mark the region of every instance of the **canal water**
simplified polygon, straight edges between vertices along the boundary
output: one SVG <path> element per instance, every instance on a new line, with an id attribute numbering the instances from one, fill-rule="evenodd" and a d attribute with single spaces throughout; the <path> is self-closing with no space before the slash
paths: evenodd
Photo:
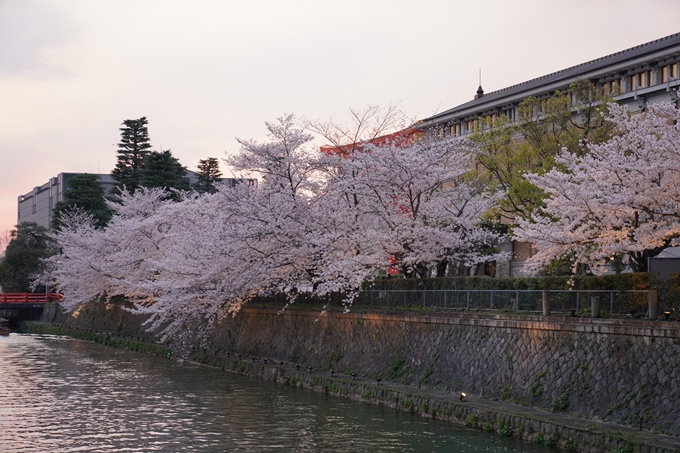
<path id="1" fill-rule="evenodd" d="M 328 396 L 307 390 L 239 376 L 208 368 L 176 362 L 84 341 L 63 337 L 13 334 L 8 337 L 0 337 L 0 453 L 27 452 L 355 452 L 544 452 L 551 449 L 481 431 L 456 427 L 441 421 L 421 418 L 382 407 Z"/>

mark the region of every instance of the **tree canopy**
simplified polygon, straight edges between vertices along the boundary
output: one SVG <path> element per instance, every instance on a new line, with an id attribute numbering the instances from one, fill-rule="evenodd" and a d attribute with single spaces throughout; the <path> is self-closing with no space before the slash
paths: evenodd
<path id="1" fill-rule="evenodd" d="M 124 121 L 120 129 L 121 133 L 121 140 L 118 146 L 118 156 L 115 168 L 112 170 L 111 175 L 117 183 L 114 193 L 120 193 L 124 186 L 127 191 L 134 192 L 140 185 L 141 171 L 144 167 L 146 157 L 149 155 L 151 147 L 148 130 L 148 121 L 145 117 L 137 119 L 129 119 Z"/>
<path id="2" fill-rule="evenodd" d="M 512 122 L 505 116 L 482 118 L 478 120 L 477 129 L 470 137 L 476 147 L 476 159 L 480 166 L 479 176 L 487 180 L 500 192 L 504 194 L 493 210 L 492 215 L 513 222 L 530 217 L 533 212 L 543 206 L 546 194 L 523 175 L 528 172 L 540 174 L 550 170 L 556 166 L 555 156 L 564 148 L 576 155 L 582 155 L 588 151 L 585 143 L 602 143 L 611 137 L 614 128 L 607 118 L 608 103 L 612 98 L 599 91 L 590 81 L 582 80 L 573 83 L 566 92 L 557 91 L 548 99 L 526 98 L 517 109 L 517 122 Z"/>
<path id="3" fill-rule="evenodd" d="M 60 229 L 61 225 L 61 221 L 63 213 L 78 209 L 90 214 L 94 217 L 96 224 L 99 228 L 104 227 L 110 219 L 112 214 L 106 203 L 104 190 L 99 181 L 98 175 L 90 174 L 81 174 L 71 177 L 66 184 L 66 188 L 63 193 L 64 200 L 56 203 L 52 213 L 51 227 L 54 229 Z"/>
<path id="4" fill-rule="evenodd" d="M 323 296 L 333 292 L 344 292 L 350 302 L 365 280 L 392 265 L 407 273 L 422 275 L 446 262 L 467 266 L 501 257 L 494 249 L 500 235 L 479 225 L 479 218 L 495 200 L 484 191 L 485 185 L 468 176 L 471 154 L 467 146 L 457 141 L 371 146 L 349 155 L 322 155 L 308 145 L 312 137 L 296 126 L 293 115 L 287 115 L 272 123 L 266 123 L 269 139 L 264 143 L 253 140 L 240 140 L 241 152 L 227 161 L 241 177 L 263 176 L 260 185 L 218 186 L 215 193 L 185 193 L 176 201 L 169 200 L 161 188 L 141 188 L 133 194 L 122 193 L 111 222 L 103 230 L 96 229 L 91 219 L 80 213 L 65 216 L 63 229 L 55 234 L 63 253 L 50 259 L 49 277 L 68 297 L 64 304 L 69 310 L 95 299 L 120 294 L 136 304 L 138 310 L 151 316 L 149 325 L 171 335 L 180 334 L 188 322 L 197 326 L 211 325 L 219 317 L 239 309 L 244 302 L 255 295 L 282 293 L 294 300 L 302 292 Z"/>
<path id="5" fill-rule="evenodd" d="M 527 175 L 528 180 L 548 195 L 544 208 L 521 222 L 515 233 L 517 239 L 533 243 L 539 251 L 531 260 L 534 269 L 542 268 L 557 259 L 567 258 L 575 271 L 580 264 L 597 273 L 603 272 L 607 263 L 620 257 L 636 271 L 646 271 L 648 257 L 653 256 L 669 245 L 677 243 L 680 236 L 680 118 L 680 111 L 673 104 L 653 104 L 643 113 L 631 116 L 626 108 L 615 104 L 609 104 L 610 113 L 606 118 L 615 128 L 615 135 L 601 144 L 597 140 L 584 142 L 586 152 L 581 155 L 571 152 L 565 148 L 556 158 L 557 167 L 545 173 Z"/>
<path id="6" fill-rule="evenodd" d="M 199 160 L 198 166 L 197 181 L 193 186 L 194 190 L 200 193 L 215 193 L 217 190 L 215 186 L 215 183 L 221 180 L 222 174 L 219 169 L 219 162 L 217 158 L 211 157 Z"/>
<path id="7" fill-rule="evenodd" d="M 30 292 L 33 277 L 41 272 L 44 267 L 43 259 L 52 255 L 57 251 L 55 242 L 50 236 L 47 229 L 32 222 L 23 222 L 16 226 L 16 229 L 11 232 L 11 239 L 5 251 L 4 257 L 0 261 L 0 285 L 4 292 Z"/>
<path id="8" fill-rule="evenodd" d="M 178 159 L 173 156 L 170 150 L 167 150 L 159 152 L 153 151 L 148 154 L 144 162 L 144 166 L 140 172 L 139 185 L 148 188 L 161 188 L 171 193 L 170 198 L 177 200 L 176 191 L 186 191 L 190 189 L 189 181 L 186 176 L 186 168 L 182 166 Z"/>

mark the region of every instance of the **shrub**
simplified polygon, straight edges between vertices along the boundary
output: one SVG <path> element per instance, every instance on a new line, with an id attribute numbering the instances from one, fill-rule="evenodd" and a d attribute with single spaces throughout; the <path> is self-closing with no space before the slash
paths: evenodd
<path id="1" fill-rule="evenodd" d="M 650 288 L 650 276 L 646 273 L 628 273 L 617 275 L 593 276 L 581 276 L 506 278 L 494 278 L 481 276 L 469 277 L 455 277 L 412 279 L 390 279 L 367 282 L 363 285 L 363 289 L 386 290 L 525 290 L 566 290 L 570 289 L 593 290 L 645 290 Z M 680 274 L 677 279 L 680 288 Z M 573 279 L 573 285 L 569 284 Z"/>

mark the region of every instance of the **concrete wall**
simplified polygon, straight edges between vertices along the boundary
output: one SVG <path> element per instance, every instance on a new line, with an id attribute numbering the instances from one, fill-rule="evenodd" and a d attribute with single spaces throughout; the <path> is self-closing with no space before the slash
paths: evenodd
<path id="1" fill-rule="evenodd" d="M 446 391 L 462 391 L 492 399 L 506 400 L 588 418 L 638 426 L 642 418 L 643 428 L 679 436 L 680 429 L 680 323 L 661 322 L 503 315 L 453 314 L 447 316 L 362 313 L 328 313 L 320 317 L 318 313 L 289 310 L 278 316 L 274 310 L 245 309 L 235 317 L 224 320 L 205 347 L 283 361 L 366 377 L 380 377 L 385 380 Z M 139 319 L 115 309 L 89 309 L 67 322 L 87 326 L 95 324 L 106 329 L 136 335 L 140 332 Z"/>

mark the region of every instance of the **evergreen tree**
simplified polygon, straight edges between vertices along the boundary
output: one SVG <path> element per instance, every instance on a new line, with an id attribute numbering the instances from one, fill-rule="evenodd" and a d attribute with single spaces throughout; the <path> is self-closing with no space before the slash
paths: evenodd
<path id="1" fill-rule="evenodd" d="M 52 229 L 59 230 L 61 227 L 62 215 L 75 209 L 79 209 L 90 214 L 95 218 L 96 224 L 100 228 L 105 226 L 113 215 L 106 204 L 104 190 L 99 181 L 98 175 L 90 174 L 81 174 L 74 176 L 68 180 L 63 194 L 64 200 L 57 203 L 54 208 L 51 224 Z"/>
<path id="2" fill-rule="evenodd" d="M 42 270 L 44 266 L 41 260 L 54 254 L 56 250 L 55 242 L 49 235 L 47 229 L 33 222 L 22 222 L 11 233 L 12 239 L 8 245 L 3 258 L 0 262 L 0 285 L 4 292 L 30 292 L 31 278 Z"/>
<path id="3" fill-rule="evenodd" d="M 189 190 L 190 186 L 189 181 L 186 177 L 186 168 L 182 166 L 178 159 L 172 156 L 170 150 L 158 152 L 152 152 L 146 157 L 143 168 L 140 173 L 140 186 L 151 188 L 161 188 L 168 189 L 173 194 L 169 197 L 177 200 L 176 190 Z"/>
<path id="4" fill-rule="evenodd" d="M 112 170 L 111 175 L 117 182 L 117 186 L 111 191 L 115 194 L 120 193 L 124 186 L 128 191 L 134 192 L 140 185 L 141 171 L 144 167 L 146 157 L 149 155 L 151 146 L 147 126 L 148 122 L 145 116 L 135 120 L 125 120 L 121 129 L 121 141 L 118 145 L 118 161 L 114 169 Z"/>
<path id="5" fill-rule="evenodd" d="M 219 163 L 217 158 L 209 157 L 208 159 L 200 159 L 197 167 L 199 171 L 197 172 L 198 181 L 194 184 L 193 189 L 200 193 L 214 193 L 218 190 L 215 187 L 215 183 L 221 181 L 222 174 L 219 169 Z"/>

